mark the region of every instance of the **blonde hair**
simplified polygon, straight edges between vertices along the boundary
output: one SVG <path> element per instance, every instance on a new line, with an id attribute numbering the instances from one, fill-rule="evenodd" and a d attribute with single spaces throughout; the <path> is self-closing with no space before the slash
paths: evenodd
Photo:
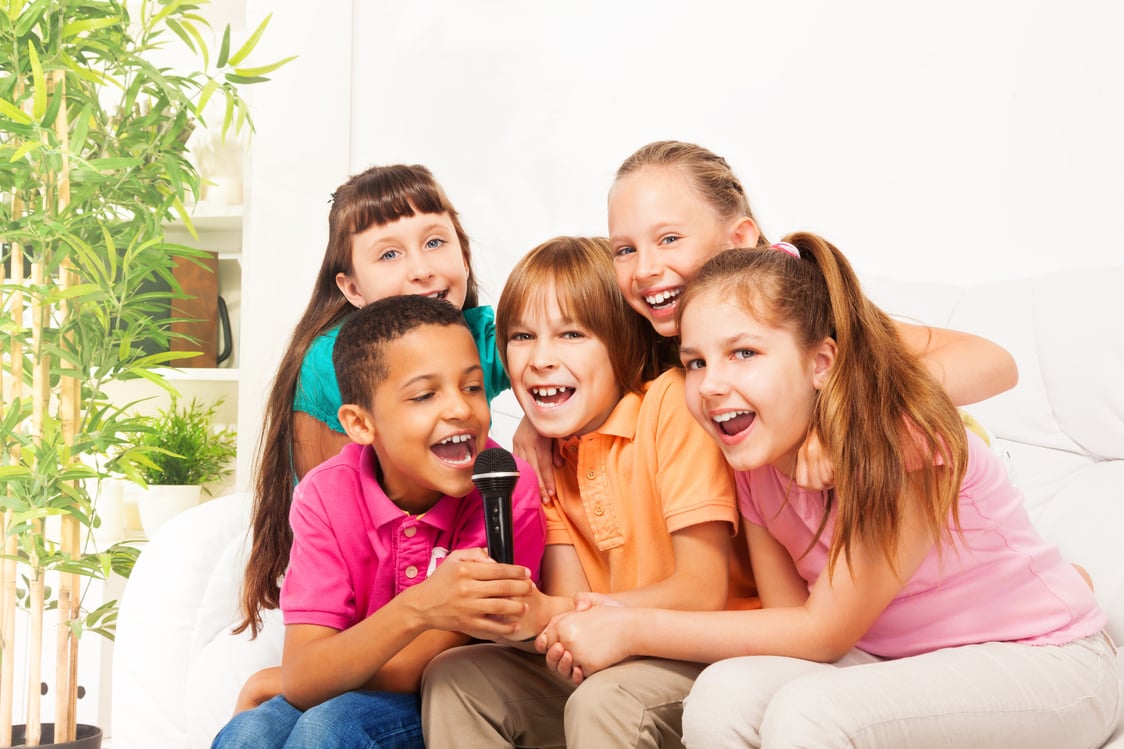
<path id="1" fill-rule="evenodd" d="M 812 410 L 810 428 L 817 431 L 835 468 L 834 506 L 837 516 L 829 549 L 828 574 L 842 553 L 848 564 L 855 539 L 881 550 L 892 565 L 902 527 L 903 502 L 916 495 L 924 504 L 922 515 L 937 544 L 946 536 L 949 517 L 959 529 L 958 497 L 967 462 L 967 437 L 962 420 L 943 388 L 902 342 L 891 318 L 863 295 L 858 279 L 843 254 L 823 238 L 809 233 L 794 233 L 784 239 L 799 250 L 799 257 L 774 249 L 738 249 L 725 251 L 707 261 L 681 298 L 678 310 L 680 318 L 696 298 L 713 291 L 770 324 L 792 330 L 806 350 L 831 337 L 837 344 L 836 360 Z"/>
<path id="2" fill-rule="evenodd" d="M 679 141 L 665 140 L 647 144 L 625 159 L 617 171 L 615 181 L 645 167 L 673 167 L 679 169 L 686 177 L 696 193 L 724 219 L 749 217 L 759 229 L 758 247 L 764 247 L 769 245 L 753 212 L 743 186 L 725 159 L 699 145 Z"/>
<path id="3" fill-rule="evenodd" d="M 534 248 L 517 263 L 508 278 L 496 308 L 496 327 L 501 359 L 507 367 L 506 344 L 518 320 L 531 306 L 543 304 L 545 294 L 554 294 L 563 314 L 584 328 L 606 345 L 616 381 L 626 392 L 642 392 L 644 383 L 659 373 L 655 357 L 655 334 L 650 325 L 629 306 L 616 282 L 610 246 L 606 238 L 564 237 L 552 238 Z"/>

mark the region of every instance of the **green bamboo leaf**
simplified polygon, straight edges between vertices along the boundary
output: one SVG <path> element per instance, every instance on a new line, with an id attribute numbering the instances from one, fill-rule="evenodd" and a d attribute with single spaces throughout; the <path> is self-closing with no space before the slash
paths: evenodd
<path id="1" fill-rule="evenodd" d="M 247 40 L 229 60 L 230 66 L 236 66 L 250 54 L 256 46 L 265 30 L 271 19 L 272 13 L 269 13 L 263 20 Z"/>
<path id="2" fill-rule="evenodd" d="M 142 165 L 142 160 L 138 158 L 124 157 L 108 157 L 104 158 L 91 159 L 87 164 L 96 171 L 103 172 L 121 170 L 133 168 Z"/>
<path id="3" fill-rule="evenodd" d="M 25 4 L 25 0 L 9 0 L 9 6 L 8 10 L 9 22 L 14 22 L 21 12 Z"/>
<path id="4" fill-rule="evenodd" d="M 52 1 L 53 0 L 35 0 L 26 10 L 20 9 L 17 13 L 19 20 L 15 25 L 14 30 L 14 36 L 17 38 L 25 37 L 33 26 L 37 25 Z M 9 12 L 11 19 L 15 21 L 15 16 L 11 16 L 11 9 Z"/>
<path id="5" fill-rule="evenodd" d="M 39 141 L 34 141 L 30 140 L 24 142 L 12 155 L 9 160 L 9 163 L 14 163 L 20 160 L 30 152 L 42 148 L 42 143 Z"/>
<path id="6" fill-rule="evenodd" d="M 209 55 L 209 50 L 205 40 L 196 25 L 197 16 L 189 15 L 184 15 L 180 22 L 183 29 L 194 38 L 203 61 L 202 70 L 206 71 L 210 68 Z M 204 25 L 209 26 L 204 19 L 203 21 Z"/>
<path id="7" fill-rule="evenodd" d="M 224 76 L 228 82 L 236 84 L 251 84 L 270 81 L 269 77 L 257 76 L 244 76 L 232 73 L 229 73 Z"/>
<path id="8" fill-rule="evenodd" d="M 18 123 L 24 125 L 30 125 L 33 120 L 28 114 L 5 99 L 0 98 L 0 113 Z"/>
<path id="9" fill-rule="evenodd" d="M 193 53 L 197 53 L 194 41 L 183 26 L 179 22 L 174 19 L 168 19 L 167 25 L 184 43 Z"/>
<path id="10" fill-rule="evenodd" d="M 225 67 L 227 63 L 229 53 L 231 28 L 229 24 L 227 24 L 224 30 L 223 37 L 221 42 L 219 55 L 215 65 L 219 68 Z"/>
<path id="11" fill-rule="evenodd" d="M 221 128 L 221 135 L 224 140 L 233 122 L 234 109 L 236 93 L 228 87 L 226 89 L 226 104 L 222 129 Z"/>
<path id="12" fill-rule="evenodd" d="M 33 105 L 32 118 L 37 121 L 42 121 L 46 108 L 47 103 L 46 99 L 47 94 L 46 82 L 43 69 L 33 42 L 28 42 L 29 61 L 32 68 L 33 78 Z"/>
<path id="13" fill-rule="evenodd" d="M 84 152 L 84 147 L 92 117 L 92 104 L 87 103 L 78 114 L 75 118 L 69 141 L 71 153 L 76 155 Z"/>
<path id="14" fill-rule="evenodd" d="M 217 81 L 211 78 L 203 87 L 200 93 L 198 101 L 195 108 L 196 112 L 201 115 L 213 93 L 216 91 L 219 85 Z"/>
<path id="15" fill-rule="evenodd" d="M 233 73 L 239 76 L 250 78 L 261 76 L 276 70 L 295 59 L 297 56 L 290 56 L 277 62 L 263 66 L 243 68 L 235 67 Z"/>
<path id="16" fill-rule="evenodd" d="M 149 27 L 154 27 L 170 14 L 176 11 L 188 1 L 186 0 L 173 0 L 173 2 L 169 2 L 161 11 L 151 18 L 149 22 Z"/>
<path id="17" fill-rule="evenodd" d="M 64 25 L 62 29 L 62 38 L 67 39 L 83 33 L 113 26 L 120 24 L 123 20 L 118 16 L 110 16 L 112 17 L 92 18 L 70 22 Z"/>

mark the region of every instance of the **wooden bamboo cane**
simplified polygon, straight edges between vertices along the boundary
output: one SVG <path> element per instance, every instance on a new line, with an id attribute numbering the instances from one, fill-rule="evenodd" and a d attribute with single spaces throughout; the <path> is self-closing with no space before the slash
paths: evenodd
<path id="1" fill-rule="evenodd" d="M 17 597 L 17 565 L 15 557 L 18 551 L 18 539 L 11 533 L 15 514 L 6 510 L 3 525 L 5 558 L 2 567 L 0 598 L 0 641 L 6 654 L 0 663 L 0 745 L 12 744 L 11 727 L 13 722 L 15 621 Z M 18 404 L 23 395 L 23 344 L 21 335 L 15 332 L 10 340 L 10 376 L 2 380 L 3 404 Z M 22 246 L 13 241 L 10 252 L 12 288 L 19 289 L 7 297 L 6 305 L 16 326 L 22 326 L 24 305 Z M 17 464 L 20 458 L 20 447 L 13 442 L 9 451 L 10 463 Z M 22 201 L 14 197 L 11 214 L 15 217 L 22 215 Z M 5 271 L 0 263 L 0 279 Z"/>
<path id="2" fill-rule="evenodd" d="M 40 560 L 34 552 L 28 561 L 30 568 L 37 573 L 30 584 L 30 617 L 28 639 L 28 675 L 26 745 L 38 746 L 41 734 L 41 708 L 42 656 L 44 598 L 44 584 L 43 575 L 39 573 Z M 42 440 L 44 419 L 49 405 L 49 360 L 44 350 L 43 338 L 44 328 L 47 322 L 47 311 L 42 294 L 37 291 L 31 296 L 32 327 L 32 436 L 37 439 Z M 33 289 L 42 289 L 44 284 L 46 259 L 42 258 L 32 264 L 31 279 Z M 31 531 L 36 535 L 42 535 L 44 531 L 42 521 L 36 520 Z"/>
<path id="3" fill-rule="evenodd" d="M 70 623 L 78 618 L 80 601 L 79 578 L 77 574 L 61 574 L 60 579 L 58 618 L 58 659 L 56 665 L 56 689 L 55 743 L 75 740 L 77 689 L 78 641 Z M 60 169 L 55 183 L 57 212 L 61 213 L 70 201 L 68 120 L 65 93 L 65 73 L 57 69 L 52 75 L 52 88 L 61 101 L 54 125 L 57 144 L 62 156 Z M 67 444 L 73 444 L 80 416 L 81 384 L 76 377 L 61 377 L 60 382 L 60 414 L 63 438 Z M 80 527 L 77 518 L 65 513 L 61 519 L 61 552 L 71 558 L 77 558 L 81 551 Z M 68 258 L 63 260 L 60 275 L 60 286 L 64 290 L 77 284 L 76 275 Z M 64 321 L 74 314 L 75 302 L 64 303 L 62 317 Z"/>

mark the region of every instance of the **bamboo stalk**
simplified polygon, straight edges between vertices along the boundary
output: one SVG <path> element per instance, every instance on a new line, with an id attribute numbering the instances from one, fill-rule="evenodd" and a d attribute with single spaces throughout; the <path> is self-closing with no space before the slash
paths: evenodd
<path id="1" fill-rule="evenodd" d="M 0 662 L 0 745 L 10 745 L 12 741 L 11 733 L 15 684 L 14 675 L 15 621 L 17 598 L 17 580 L 18 570 L 15 557 L 18 551 L 18 539 L 11 533 L 15 514 L 6 510 L 3 521 L 4 542 L 3 546 L 5 557 L 2 566 L 0 597 L 0 642 L 5 653 Z M 0 382 L 3 392 L 3 404 L 18 404 L 23 395 L 23 342 L 19 333 L 14 333 L 10 342 L 10 376 Z M 13 287 L 22 289 L 12 293 L 6 303 L 12 319 L 17 325 L 22 325 L 24 305 L 22 246 L 13 241 L 10 252 Z M 8 458 L 12 464 L 19 463 L 20 451 L 18 444 L 11 443 Z M 15 218 L 22 214 L 22 201 L 17 197 L 13 197 L 12 214 Z M 5 272 L 0 262 L 0 279 Z"/>
<path id="2" fill-rule="evenodd" d="M 44 603 L 44 583 L 37 554 L 27 561 L 35 576 L 31 584 L 28 677 L 27 734 L 26 745 L 38 746 L 41 734 L 41 700 L 43 619 Z M 32 436 L 41 441 L 50 396 L 49 383 L 49 360 L 44 350 L 43 337 L 48 312 L 41 294 L 37 292 L 31 295 L 32 324 Z M 45 259 L 41 258 L 32 264 L 31 281 L 35 289 L 42 289 L 45 281 Z M 35 520 L 32 530 L 33 535 L 42 535 L 44 531 L 41 521 Z"/>
<path id="3" fill-rule="evenodd" d="M 58 618 L 58 659 L 56 665 L 56 696 L 55 743 L 61 743 L 74 740 L 76 731 L 78 640 L 69 624 L 79 616 L 80 595 L 79 590 L 80 581 L 77 574 L 60 574 Z M 68 120 L 65 96 L 65 73 L 57 69 L 52 75 L 52 87 L 62 100 L 54 125 L 55 134 L 62 159 L 55 185 L 56 213 L 61 213 L 70 202 Z M 73 444 L 80 416 L 81 382 L 75 377 L 62 377 L 60 381 L 60 415 L 64 440 L 68 444 Z M 79 519 L 69 513 L 61 517 L 61 552 L 71 558 L 77 558 L 81 552 Z M 64 259 L 60 273 L 60 285 L 63 290 L 76 285 L 77 281 L 70 259 Z M 74 314 L 73 301 L 63 304 L 63 321 Z"/>
<path id="4" fill-rule="evenodd" d="M 30 617 L 28 652 L 28 699 L 26 729 L 26 746 L 38 746 L 41 738 L 41 699 L 42 667 L 42 640 L 44 620 L 44 581 L 41 573 L 31 582 Z M 41 534 L 43 530 L 41 521 L 35 520 L 33 532 Z M 34 568 L 38 568 L 38 560 L 33 558 Z"/>

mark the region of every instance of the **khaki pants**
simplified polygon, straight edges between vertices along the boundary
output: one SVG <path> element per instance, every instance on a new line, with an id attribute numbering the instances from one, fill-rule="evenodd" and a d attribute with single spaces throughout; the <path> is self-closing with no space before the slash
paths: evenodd
<path id="1" fill-rule="evenodd" d="M 756 655 L 717 662 L 702 672 L 684 705 L 683 736 L 688 747 L 765 747 L 769 749 L 900 747 L 912 749 L 949 748 L 1089 749 L 1100 746 L 1114 730 L 1120 710 L 1121 688 L 1114 649 L 1106 634 L 1098 634 L 1061 646 L 1038 646 L 1013 643 L 989 643 L 944 649 L 917 656 L 885 660 L 856 649 L 833 665 L 788 658 Z"/>
<path id="2" fill-rule="evenodd" d="M 576 688 L 547 667 L 543 656 L 491 643 L 454 648 L 437 656 L 427 667 L 422 684 L 422 724 L 428 749 L 473 749 L 479 747 L 566 747 L 586 749 L 607 749 L 613 747 L 680 747 L 682 701 L 703 665 L 657 659 L 631 660 L 592 675 Z"/>

